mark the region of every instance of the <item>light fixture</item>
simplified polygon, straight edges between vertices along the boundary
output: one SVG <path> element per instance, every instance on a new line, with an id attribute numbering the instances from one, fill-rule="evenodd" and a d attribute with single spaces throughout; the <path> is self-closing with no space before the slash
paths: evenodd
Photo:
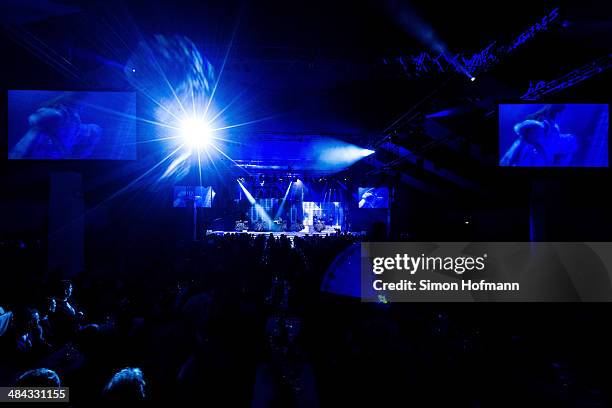
<path id="1" fill-rule="evenodd" d="M 181 122 L 180 134 L 187 145 L 193 148 L 202 148 L 208 146 L 212 140 L 212 134 L 213 132 L 208 122 L 202 119 L 196 118 L 189 118 Z"/>

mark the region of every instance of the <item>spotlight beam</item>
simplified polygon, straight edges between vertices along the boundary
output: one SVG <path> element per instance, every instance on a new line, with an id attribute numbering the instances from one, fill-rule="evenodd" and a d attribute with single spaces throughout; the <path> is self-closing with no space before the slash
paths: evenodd
<path id="1" fill-rule="evenodd" d="M 169 159 L 180 150 L 183 146 L 179 146 L 157 163 L 141 175 L 126 185 L 115 192 L 108 197 L 99 204 L 93 207 L 91 210 L 92 211 L 107 202 L 113 199 L 128 190 L 141 180 L 143 179 L 161 165 Z"/>
<path id="2" fill-rule="evenodd" d="M 251 205 L 255 207 L 256 211 L 260 218 L 262 218 L 266 224 L 270 225 L 272 222 L 272 220 L 265 210 L 261 205 L 257 203 L 255 199 L 241 182 L 238 179 L 238 183 Z"/>
<path id="3" fill-rule="evenodd" d="M 221 154 L 231 162 L 239 168 L 243 170 L 247 175 L 251 175 L 250 174 L 245 168 L 241 166 L 234 160 L 224 152 L 215 145 L 213 144 L 212 143 L 211 147 L 218 151 Z"/>
<path id="4" fill-rule="evenodd" d="M 240 91 L 227 105 L 214 116 L 211 120 L 211 122 L 213 122 L 219 117 L 229 108 L 238 100 L 239 100 L 242 95 L 246 92 L 246 88 Z"/>
<path id="5" fill-rule="evenodd" d="M 199 185 L 202 186 L 202 168 L 200 151 L 199 148 L 197 152 L 198 167 Z"/>
<path id="6" fill-rule="evenodd" d="M 225 130 L 248 125 L 261 122 L 272 119 L 279 116 L 280 115 L 274 115 L 263 118 L 254 120 L 241 123 L 213 129 L 213 131 L 218 131 Z"/>
<path id="7" fill-rule="evenodd" d="M 290 181 L 290 182 L 284 196 L 275 216 L 275 219 L 279 217 L 282 212 L 284 206 L 289 193 L 290 192 L 293 181 Z"/>
<path id="8" fill-rule="evenodd" d="M 176 92 L 169 80 L 167 76 L 161 67 L 158 61 L 153 52 L 146 42 L 146 48 L 148 52 L 158 71 L 163 78 L 164 82 L 166 83 L 184 114 L 187 115 L 187 113 L 176 93 Z"/>
<path id="9" fill-rule="evenodd" d="M 227 48 L 221 68 L 217 77 L 212 91 L 206 107 L 204 112 L 205 116 L 208 112 L 215 95 L 222 76 L 233 45 L 234 40 L 238 25 L 237 23 L 233 30 L 231 38 Z"/>
<path id="10" fill-rule="evenodd" d="M 143 118 L 135 115 L 131 115 L 111 109 L 96 105 L 85 102 L 79 102 L 83 105 L 97 110 L 128 119 L 134 120 L 174 130 L 180 130 L 180 128 L 164 123 Z"/>

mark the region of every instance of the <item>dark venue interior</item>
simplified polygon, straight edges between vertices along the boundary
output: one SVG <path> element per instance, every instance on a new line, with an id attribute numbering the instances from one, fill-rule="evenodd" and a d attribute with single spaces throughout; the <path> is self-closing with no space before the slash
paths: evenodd
<path id="1" fill-rule="evenodd" d="M 611 407 L 612 389 L 607 373 L 612 361 L 608 302 L 583 302 L 575 290 L 575 302 L 386 302 L 364 302 L 359 291 L 362 242 L 612 242 L 611 177 L 608 162 L 608 119 L 612 79 L 612 3 L 601 1 L 528 1 L 472 3 L 394 0 L 284 2 L 244 0 L 169 1 L 107 0 L 10 0 L 0 3 L 2 63 L 0 246 L 0 387 L 69 387 L 71 407 L 132 402 L 265 407 L 416 406 L 490 407 L 511 406 Z M 570 275 L 560 277 L 573 289 Z M 610 275 L 602 285 L 612 290 Z"/>

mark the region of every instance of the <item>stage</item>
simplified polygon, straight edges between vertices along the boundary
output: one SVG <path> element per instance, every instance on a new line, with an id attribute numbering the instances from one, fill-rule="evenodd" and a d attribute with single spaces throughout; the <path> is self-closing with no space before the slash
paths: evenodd
<path id="1" fill-rule="evenodd" d="M 296 237 L 313 236 L 319 236 L 323 237 L 336 235 L 341 233 L 337 231 L 325 230 L 321 232 L 312 232 L 312 233 L 300 231 L 273 232 L 269 231 L 266 232 L 262 231 L 214 231 L 208 230 L 205 235 L 219 235 L 217 236 L 230 235 L 241 234 L 255 236 L 263 235 L 268 236 L 273 235 L 276 239 L 283 235 L 292 240 Z M 363 233 L 347 232 L 343 232 L 343 234 L 354 235 L 360 235 Z"/>

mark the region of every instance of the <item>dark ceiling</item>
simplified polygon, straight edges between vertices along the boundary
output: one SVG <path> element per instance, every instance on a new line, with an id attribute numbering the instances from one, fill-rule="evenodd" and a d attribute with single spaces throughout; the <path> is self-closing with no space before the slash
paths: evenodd
<path id="1" fill-rule="evenodd" d="M 219 71 L 226 53 L 230 50 L 216 101 L 222 107 L 242 92 L 232 112 L 240 121 L 271 117 L 242 131 L 254 132 L 334 134 L 363 146 L 376 145 L 393 133 L 394 141 L 414 154 L 419 160 L 398 160 L 397 151 L 379 157 L 383 163 L 395 163 L 393 169 L 412 176 L 441 178 L 438 171 L 420 173 L 414 169 L 428 163 L 430 169 L 443 168 L 468 179 L 479 178 L 480 166 L 496 160 L 496 118 L 491 114 L 499 101 L 516 100 L 534 80 L 552 80 L 596 58 L 610 55 L 612 32 L 611 6 L 601 1 L 552 2 L 544 1 L 487 2 L 483 5 L 463 2 L 405 1 L 320 1 L 298 2 L 274 1 L 58 1 L 10 0 L 0 5 L 4 29 L 1 44 L 4 49 L 2 85 L 6 89 L 78 89 L 83 88 L 124 89 L 130 86 L 117 72 L 141 39 L 157 34 L 188 36 Z M 410 79 L 388 61 L 400 55 L 415 55 L 432 49 L 429 40 L 441 42 L 452 53 L 476 53 L 494 41 L 507 44 L 557 6 L 561 12 L 558 26 L 535 37 L 473 83 L 455 72 Z M 582 83 L 557 97 L 583 100 L 609 86 L 609 71 Z M 460 107 L 461 115 L 421 123 L 424 115 L 444 109 Z"/>

